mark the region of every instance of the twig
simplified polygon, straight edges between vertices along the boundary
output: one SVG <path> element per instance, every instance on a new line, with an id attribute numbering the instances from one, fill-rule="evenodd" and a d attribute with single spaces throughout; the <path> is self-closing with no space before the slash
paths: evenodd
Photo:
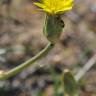
<path id="1" fill-rule="evenodd" d="M 96 53 L 84 66 L 84 67 L 80 69 L 80 70 L 75 76 L 75 80 L 78 81 L 85 75 L 87 71 L 89 71 L 92 66 L 96 63 Z"/>

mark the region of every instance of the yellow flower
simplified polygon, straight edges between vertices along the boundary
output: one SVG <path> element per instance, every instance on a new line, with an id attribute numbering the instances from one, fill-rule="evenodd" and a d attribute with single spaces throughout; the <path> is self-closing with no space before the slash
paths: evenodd
<path id="1" fill-rule="evenodd" d="M 39 2 L 35 2 L 34 4 L 39 7 L 43 9 L 43 11 L 44 11 L 51 14 L 60 14 L 66 12 L 64 11 L 68 11 L 72 9 L 73 5 L 73 0 L 42 0 Z"/>

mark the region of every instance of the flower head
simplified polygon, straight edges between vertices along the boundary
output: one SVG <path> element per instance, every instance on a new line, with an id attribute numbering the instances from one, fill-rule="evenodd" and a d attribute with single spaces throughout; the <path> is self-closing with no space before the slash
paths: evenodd
<path id="1" fill-rule="evenodd" d="M 67 11 L 71 10 L 73 6 L 73 0 L 42 0 L 39 2 L 35 2 L 34 4 L 42 9 L 44 10 L 42 11 L 44 11 L 51 14 L 59 14 L 64 12 Z"/>

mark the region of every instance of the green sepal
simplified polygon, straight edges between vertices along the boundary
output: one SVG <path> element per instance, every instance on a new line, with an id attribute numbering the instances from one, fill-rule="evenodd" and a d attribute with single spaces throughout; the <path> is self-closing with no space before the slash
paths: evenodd
<path id="1" fill-rule="evenodd" d="M 57 43 L 59 40 L 59 39 L 64 27 L 64 23 L 60 16 L 58 15 L 51 15 L 47 14 L 46 17 L 45 22 L 44 31 L 43 31 L 46 38 L 53 44 Z"/>

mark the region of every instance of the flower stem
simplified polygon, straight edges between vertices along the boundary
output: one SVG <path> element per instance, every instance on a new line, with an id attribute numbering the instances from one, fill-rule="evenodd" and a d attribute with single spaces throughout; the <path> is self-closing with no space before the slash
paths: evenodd
<path id="1" fill-rule="evenodd" d="M 8 79 L 8 78 L 13 76 L 17 74 L 23 70 L 27 68 L 25 67 L 27 67 L 34 63 L 34 62 L 38 60 L 42 57 L 46 55 L 54 46 L 53 44 L 49 43 L 44 49 L 35 56 L 30 59 L 27 61 L 26 61 L 20 65 L 12 69 L 7 72 L 4 71 L 3 73 L 1 70 L 0 75 L 0 80 L 3 80 Z"/>

